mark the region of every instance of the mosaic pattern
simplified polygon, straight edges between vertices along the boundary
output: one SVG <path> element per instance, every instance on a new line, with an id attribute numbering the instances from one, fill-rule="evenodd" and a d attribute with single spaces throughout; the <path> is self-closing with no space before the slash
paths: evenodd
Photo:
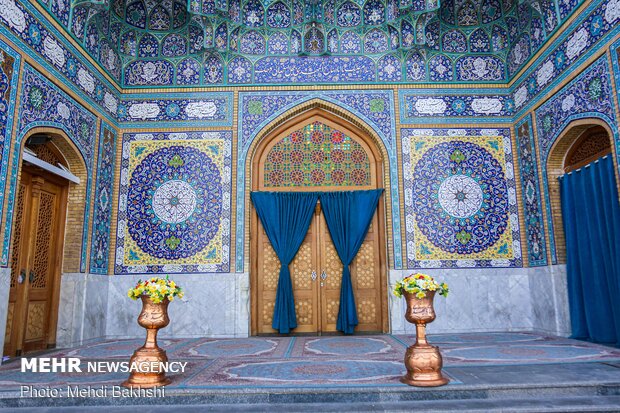
<path id="1" fill-rule="evenodd" d="M 116 92 L 108 82 L 102 79 L 95 68 L 71 45 L 66 45 L 61 41 L 65 37 L 50 24 L 30 2 L 19 3 L 13 0 L 8 0 L 0 16 L 0 33 L 8 37 L 38 61 L 42 62 L 48 71 L 55 74 L 60 78 L 65 78 L 75 87 L 77 92 L 85 96 L 87 101 L 91 102 L 109 115 L 115 115 L 118 102 L 118 97 Z M 118 66 L 120 71 L 120 60 L 112 59 Z M 95 56 L 95 60 L 99 61 L 99 56 Z"/>
<path id="2" fill-rule="evenodd" d="M 213 158 L 222 152 L 222 148 L 215 146 L 213 142 L 206 142 L 206 147 L 166 146 L 155 149 L 145 157 L 136 158 L 134 166 L 130 160 L 130 178 L 127 197 L 127 227 L 128 233 L 139 249 L 152 257 L 172 261 L 194 256 L 209 245 L 219 231 L 222 193 L 221 173 Z M 140 141 L 130 149 L 134 155 L 150 150 Z M 221 262 L 221 257 L 217 257 L 217 252 L 214 247 L 206 253 Z M 129 249 L 128 256 L 139 254 L 136 250 Z M 205 260 L 205 256 L 198 261 Z"/>
<path id="3" fill-rule="evenodd" d="M 367 186 L 371 184 L 370 162 L 367 153 L 361 145 L 342 132 L 319 122 L 315 122 L 284 137 L 271 148 L 267 156 L 264 167 L 264 188 L 295 186 Z"/>
<path id="4" fill-rule="evenodd" d="M 469 90 L 447 91 L 440 96 L 433 92 L 399 90 L 399 98 L 401 110 L 401 123 L 431 122 L 435 123 L 438 116 L 445 118 L 458 118 L 460 122 L 462 118 L 476 118 L 476 122 L 499 122 L 501 117 L 510 122 L 512 118 L 514 106 L 509 95 L 480 95 L 479 91 Z"/>
<path id="5" fill-rule="evenodd" d="M 347 56 L 321 56 L 320 69 L 338 79 L 329 82 L 359 81 L 340 69 L 343 60 L 354 59 L 349 69 L 361 73 L 368 67 L 359 59 L 364 54 L 380 55 L 399 48 L 406 51 L 420 47 L 449 54 L 451 57 L 426 55 L 421 63 L 432 68 L 420 78 L 412 70 L 408 81 L 488 81 L 505 80 L 518 71 L 552 32 L 582 2 L 578 0 L 545 0 L 537 3 L 488 0 L 482 3 L 448 1 L 440 2 L 375 0 L 356 2 L 345 0 L 307 4 L 293 1 L 262 2 L 254 0 L 218 4 L 211 1 L 194 1 L 187 3 L 167 0 L 135 1 L 115 1 L 110 9 L 106 7 L 89 8 L 81 3 L 67 4 L 67 0 L 48 2 L 39 0 L 109 73 L 124 85 L 187 85 L 186 79 L 178 74 L 175 58 L 192 56 L 199 60 L 204 50 L 215 50 L 222 59 L 231 51 L 259 57 L 274 53 L 280 55 L 279 60 L 291 62 L 297 69 L 289 74 L 285 71 L 276 74 L 274 82 L 294 83 L 300 81 L 315 82 L 310 72 L 297 70 L 317 68 L 320 64 L 295 55 L 302 52 L 312 55 L 341 52 Z M 266 66 L 277 68 L 277 58 L 254 68 L 249 60 L 225 58 L 229 66 L 222 65 L 217 76 L 218 83 L 248 84 L 254 78 L 256 83 L 272 82 L 266 78 Z M 135 72 L 148 63 L 163 66 L 177 72 L 163 78 L 139 79 Z M 268 43 L 274 32 L 282 36 L 279 47 L 273 48 Z M 247 77 L 229 76 L 239 66 L 247 73 Z M 464 60 L 467 51 L 482 54 L 471 61 Z M 414 65 L 414 60 L 401 61 L 401 69 Z M 368 81 L 383 80 L 375 76 L 364 78 Z M 373 59 L 371 68 L 377 67 L 378 59 Z M 207 76 L 198 74 L 204 84 Z M 281 47 L 287 43 L 291 45 L 288 50 Z M 128 37 L 119 34 L 135 33 Z"/>
<path id="6" fill-rule="evenodd" d="M 151 95 L 148 100 L 139 95 L 128 95 L 118 109 L 118 122 L 131 122 L 132 128 L 141 124 L 147 125 L 154 122 L 165 122 L 171 124 L 195 125 L 199 122 L 212 126 L 232 126 L 232 107 L 233 95 L 231 91 L 223 93 L 205 93 L 183 94 L 183 98 L 172 98 L 168 95 Z"/>
<path id="7" fill-rule="evenodd" d="M 514 87 L 514 98 L 515 106 L 520 113 L 524 112 L 541 92 L 555 86 L 562 79 L 562 75 L 577 64 L 585 60 L 594 50 L 594 46 L 603 42 L 613 36 L 620 21 L 620 3 L 614 2 L 593 2 L 577 19 L 571 26 L 570 30 L 563 32 L 552 48 L 548 49 L 541 57 L 526 73 Z"/>
<path id="8" fill-rule="evenodd" d="M 596 61 L 539 108 L 535 112 L 538 131 L 538 148 L 543 165 L 542 169 L 547 170 L 547 158 L 553 144 L 560 134 L 570 121 L 581 118 L 594 117 L 604 120 L 611 128 L 616 140 L 619 140 L 614 108 L 609 103 L 613 98 L 607 57 L 604 55 Z M 547 211 L 547 227 L 549 232 L 551 257 L 554 265 L 557 261 L 552 218 L 548 187 L 547 174 L 543 174 L 543 183 L 545 191 L 545 203 Z"/>
<path id="9" fill-rule="evenodd" d="M 510 136 L 509 130 L 459 129 L 440 130 L 426 129 L 402 129 L 403 167 L 405 190 L 405 207 L 407 242 L 407 260 L 409 268 L 462 267 L 513 267 L 522 265 L 516 196 Z"/>
<path id="10" fill-rule="evenodd" d="M 2 216 L 7 180 L 8 164 L 11 146 L 11 136 L 14 118 L 13 114 L 15 109 L 17 89 L 17 84 L 19 76 L 19 69 L 21 62 L 20 55 L 13 50 L 5 42 L 0 41 L 0 178 L 2 182 L 0 196 L 0 216 Z M 1 264 L 5 264 L 4 258 Z"/>
<path id="11" fill-rule="evenodd" d="M 155 60 L 153 61 L 136 61 L 128 65 L 125 70 L 123 75 L 124 83 L 129 86 L 140 86 L 144 85 L 155 86 L 164 86 L 173 84 L 174 68 L 170 62 L 163 60 Z"/>
<path id="12" fill-rule="evenodd" d="M 112 209 L 112 197 L 114 189 L 115 162 L 116 152 L 116 133 L 109 125 L 102 123 L 101 131 L 99 139 L 99 156 L 98 160 L 93 218 L 93 225 L 91 245 L 90 273 L 101 274 L 108 274 L 108 268 L 110 249 L 110 237 Z"/>
<path id="13" fill-rule="evenodd" d="M 544 229 L 544 220 L 540 192 L 540 185 L 532 125 L 531 114 L 516 125 L 517 140 L 517 150 L 519 161 L 524 219 L 527 240 L 528 260 L 529 266 L 542 266 L 547 265 L 547 258 L 546 243 Z"/>
<path id="14" fill-rule="evenodd" d="M 116 257 L 115 273 L 184 273 L 229 272 L 230 226 L 231 156 L 231 132 L 191 132 L 186 133 L 129 134 L 123 135 L 123 155 L 121 167 L 121 183 L 119 203 L 119 236 Z"/>
<path id="15" fill-rule="evenodd" d="M 19 159 L 21 148 L 21 140 L 28 131 L 34 127 L 41 126 L 49 126 L 62 129 L 77 147 L 84 158 L 88 175 L 86 199 L 90 199 L 91 187 L 91 175 L 96 137 L 97 118 L 54 85 L 46 78 L 30 66 L 26 64 L 22 75 L 22 87 L 18 120 L 16 143 L 13 150 L 13 159 Z M 10 174 L 10 186 L 8 200 L 7 217 L 12 217 L 19 162 L 14 162 Z M 86 203 L 84 217 L 83 244 L 81 256 L 80 270 L 85 272 L 87 248 L 85 244 L 88 238 L 90 207 L 90 203 Z M 6 224 L 2 256 L 2 264 L 6 265 L 8 258 L 12 225 L 12 219 Z"/>
<path id="16" fill-rule="evenodd" d="M 388 154 L 388 160 L 384 159 L 384 164 L 397 165 L 396 149 L 393 92 L 380 90 L 359 91 L 284 91 L 275 93 L 263 92 L 239 92 L 238 132 L 239 142 L 237 161 L 237 221 L 236 234 L 244 234 L 245 211 L 244 202 L 246 194 L 245 179 L 245 164 L 252 141 L 261 130 L 281 114 L 294 107 L 314 99 L 320 99 L 335 104 L 357 116 L 378 134 L 382 141 Z M 394 214 L 392 218 L 394 261 L 395 268 L 401 268 L 400 220 L 398 214 Z M 392 211 L 399 211 L 398 184 L 397 168 L 389 167 Z M 236 252 L 236 271 L 243 271 L 244 242 L 242 237 L 237 237 Z"/>
<path id="17" fill-rule="evenodd" d="M 375 63 L 370 58 L 363 56 L 353 56 L 351 57 L 333 57 L 328 60 L 321 57 L 314 57 L 300 58 L 290 57 L 285 59 L 270 57 L 259 60 L 254 67 L 254 83 L 258 84 L 289 83 L 326 83 L 349 82 L 373 82 L 376 77 Z"/>
<path id="18" fill-rule="evenodd" d="M 611 75 L 615 81 L 616 93 L 618 93 L 620 85 L 620 48 L 620 41 L 616 41 L 610 48 L 611 52 L 612 66 L 612 71 Z M 616 153 L 617 159 L 616 161 L 619 166 L 620 164 L 620 137 L 615 140 Z"/>

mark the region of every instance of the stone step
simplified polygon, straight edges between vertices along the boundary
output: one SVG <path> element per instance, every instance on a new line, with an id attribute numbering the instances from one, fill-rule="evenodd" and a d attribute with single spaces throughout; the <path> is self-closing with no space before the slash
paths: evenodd
<path id="1" fill-rule="evenodd" d="M 331 388 L 301 389 L 270 389 L 250 388 L 242 390 L 193 389 L 172 389 L 165 392 L 165 397 L 155 398 L 114 398 L 110 397 L 94 398 L 21 398 L 16 392 L 0 394 L 0 408 L 29 408 L 56 407 L 66 410 L 71 407 L 98 406 L 103 408 L 129 406 L 134 409 L 139 405 L 142 412 L 146 409 L 156 409 L 158 404 L 169 412 L 175 406 L 183 406 L 182 411 L 190 411 L 197 406 L 215 406 L 226 411 L 234 411 L 243 405 L 257 411 L 290 411 L 296 409 L 322 411 L 326 408 L 336 411 L 363 411 L 401 409 L 407 410 L 413 407 L 425 406 L 433 410 L 438 409 L 442 403 L 449 409 L 460 405 L 462 410 L 478 411 L 476 406 L 482 402 L 486 409 L 524 406 L 522 410 L 536 405 L 550 400 L 557 401 L 567 408 L 573 406 L 568 400 L 579 401 L 573 405 L 585 409 L 590 402 L 593 408 L 607 408 L 615 403 L 616 410 L 620 411 L 620 383 L 576 383 L 499 386 L 485 385 L 456 385 L 433 389 L 390 387 Z M 552 408 L 544 404 L 544 408 Z"/>
<path id="2" fill-rule="evenodd" d="M 620 412 L 620 396 L 583 396 L 581 397 L 522 398 L 516 399 L 479 399 L 457 400 L 430 400 L 420 401 L 349 403 L 317 403 L 235 404 L 204 404 L 145 406 L 140 407 L 140 413 L 163 413 L 172 411 L 182 413 L 217 412 L 254 412 L 258 413 L 267 412 L 279 413 L 342 412 L 410 412 L 423 413 L 427 412 L 440 413 L 449 412 L 472 413 L 527 413 L 589 412 Z M 102 412 L 111 413 L 128 413 L 136 411 L 136 405 L 132 406 L 85 406 L 63 407 L 36 407 L 12 409 L 20 413 L 65 413 L 98 413 Z"/>

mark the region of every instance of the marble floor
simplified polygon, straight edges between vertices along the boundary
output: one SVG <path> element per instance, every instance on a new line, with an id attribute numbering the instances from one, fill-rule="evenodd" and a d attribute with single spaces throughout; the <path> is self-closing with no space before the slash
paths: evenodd
<path id="1" fill-rule="evenodd" d="M 276 337 L 257 337 L 238 339 L 159 339 L 159 345 L 166 350 L 170 361 L 188 362 L 185 373 L 171 375 L 172 383 L 167 389 L 174 390 L 197 389 L 298 388 L 407 387 L 398 381 L 404 373 L 403 357 L 406 347 L 415 341 L 415 336 L 389 335 L 372 336 Z M 448 387 L 476 384 L 475 380 L 467 368 L 476 366 L 487 372 L 502 371 L 504 375 L 520 371 L 545 371 L 548 365 L 563 369 L 573 365 L 576 372 L 586 365 L 596 365 L 602 369 L 609 369 L 610 380 L 620 382 L 620 349 L 564 338 L 526 332 L 429 335 L 429 342 L 440 347 L 444 358 L 444 372 L 451 380 Z M 14 393 L 23 385 L 62 387 L 69 385 L 111 386 L 119 384 L 128 377 L 126 373 L 21 373 L 19 359 L 10 359 L 0 366 L 0 395 Z M 53 350 L 43 353 L 45 357 L 79 357 L 82 362 L 100 360 L 128 360 L 133 351 L 142 344 L 142 340 L 112 340 L 93 343 L 74 348 Z"/>

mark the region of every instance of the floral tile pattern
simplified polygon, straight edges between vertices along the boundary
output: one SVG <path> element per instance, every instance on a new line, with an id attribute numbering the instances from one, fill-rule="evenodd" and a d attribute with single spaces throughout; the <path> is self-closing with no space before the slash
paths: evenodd
<path id="1" fill-rule="evenodd" d="M 409 268 L 486 267 L 518 267 L 522 265 L 519 228 L 511 144 L 509 130 L 459 129 L 438 130 L 434 129 L 402 129 L 403 169 L 405 188 L 405 207 L 407 242 L 407 262 Z"/>
<path id="2" fill-rule="evenodd" d="M 12 128 L 14 120 L 12 114 L 15 108 L 17 91 L 17 84 L 19 76 L 19 68 L 21 63 L 21 59 L 20 55 L 5 43 L 0 40 L 0 177 L 6 177 L 7 175 L 11 145 L 11 138 Z M 0 216 L 2 216 L 7 180 L 3 179 L 1 187 L 0 198 Z M 4 259 L 1 263 L 5 264 Z"/>
<path id="3" fill-rule="evenodd" d="M 38 126 L 50 126 L 62 129 L 69 137 L 76 146 L 84 158 L 89 178 L 87 183 L 86 198 L 90 199 L 92 169 L 97 131 L 97 118 L 89 111 L 78 103 L 31 66 L 26 64 L 22 76 L 22 87 L 17 129 L 17 134 L 13 151 L 13 158 L 19 159 L 23 137 L 32 128 Z M 9 174 L 9 190 L 7 216 L 12 216 L 13 212 L 15 189 L 17 182 L 19 163 L 15 161 Z M 88 225 L 90 213 L 90 203 L 85 205 L 83 243 L 81 257 L 80 270 L 85 271 L 87 256 Z M 6 225 L 2 256 L 2 263 L 6 266 L 10 244 L 12 221 L 8 221 Z"/>
<path id="4" fill-rule="evenodd" d="M 126 86 L 163 86 L 209 84 L 231 84 L 308 83 L 429 81 L 434 82 L 485 82 L 510 79 L 536 51 L 559 25 L 582 3 L 578 0 L 545 0 L 535 4 L 510 1 L 487 0 L 477 3 L 449 0 L 442 2 L 371 0 L 362 3 L 344 0 L 305 5 L 295 1 L 262 2 L 257 0 L 231 2 L 151 0 L 146 2 L 135 0 L 117 1 L 102 7 L 91 8 L 92 1 L 73 3 L 63 0 L 52 2 L 39 1 L 59 22 L 115 80 Z M 215 65 L 197 65 L 203 50 L 207 50 L 220 63 Z M 389 55 L 389 62 L 398 64 L 398 70 L 384 71 L 383 63 Z M 432 52 L 423 56 L 414 51 L 420 45 Z M 405 53 L 397 57 L 389 52 L 401 48 Z M 229 51 L 242 54 L 231 59 L 226 56 Z M 20 4 L 9 1 L 21 13 Z M 470 51 L 477 56 L 465 56 Z M 18 25 L 19 34 L 25 30 Z"/>
<path id="5" fill-rule="evenodd" d="M 107 274 L 110 250 L 110 236 L 112 209 L 112 196 L 114 189 L 114 178 L 116 151 L 116 133 L 109 125 L 102 123 L 99 141 L 99 153 L 96 182 L 93 228 L 91 247 L 90 272 L 98 274 Z"/>
<path id="6" fill-rule="evenodd" d="M 540 179 L 538 173 L 538 165 L 536 157 L 536 148 L 534 143 L 534 139 L 531 115 L 529 115 L 516 125 L 517 152 L 519 159 L 519 167 L 521 178 L 522 199 L 524 214 L 524 221 L 527 240 L 528 266 L 542 266 L 547 265 L 547 253 L 546 240 L 544 228 L 544 220 L 540 190 Z"/>
<path id="7" fill-rule="evenodd" d="M 229 272 L 231 164 L 231 132 L 190 132 L 183 133 L 124 134 L 123 141 L 122 175 L 119 202 L 120 206 L 115 270 L 116 274 L 139 273 L 150 273 Z"/>
<path id="8" fill-rule="evenodd" d="M 609 104 L 613 98 L 608 60 L 605 55 L 594 62 L 578 76 L 564 87 L 535 111 L 538 133 L 538 148 L 543 165 L 541 165 L 543 170 L 547 170 L 547 159 L 553 144 L 571 120 L 584 118 L 599 118 L 606 122 L 611 129 L 616 140 L 620 139 L 617 127 L 616 114 L 613 106 Z M 545 203 L 547 211 L 547 226 L 549 234 L 552 263 L 557 263 L 556 252 L 547 174 L 543 174 L 543 183 L 545 190 Z"/>
<path id="9" fill-rule="evenodd" d="M 394 114 L 394 98 L 392 92 L 383 90 L 351 91 L 327 90 L 323 91 L 244 92 L 239 92 L 238 117 L 238 134 L 239 144 L 237 158 L 237 221 L 236 233 L 244 234 L 244 198 L 246 189 L 245 184 L 245 165 L 250 147 L 253 140 L 262 128 L 278 117 L 279 114 L 313 99 L 321 99 L 339 106 L 347 110 L 367 123 L 381 137 L 389 158 L 383 162 L 393 165 L 397 165 L 396 146 L 396 132 Z M 394 215 L 392 219 L 394 238 L 394 264 L 396 268 L 401 268 L 400 221 L 398 215 Z M 390 175 L 392 206 L 394 211 L 399 210 L 397 169 L 391 166 Z M 243 237 L 237 237 L 236 254 L 236 271 L 243 271 L 244 255 L 244 244 Z"/>

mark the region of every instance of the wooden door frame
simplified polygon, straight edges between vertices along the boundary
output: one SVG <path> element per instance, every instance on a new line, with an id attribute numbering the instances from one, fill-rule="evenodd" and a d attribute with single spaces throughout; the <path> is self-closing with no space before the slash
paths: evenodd
<path id="1" fill-rule="evenodd" d="M 63 272 L 80 272 L 80 262 L 69 258 L 79 254 L 82 248 L 87 246 L 83 243 L 84 215 L 86 203 L 92 201 L 87 196 L 87 183 L 90 178 L 85 157 L 68 135 L 64 129 L 54 126 L 41 125 L 31 128 L 23 136 L 19 143 L 20 147 L 19 157 L 12 161 L 17 163 L 16 189 L 21 181 L 21 172 L 23 168 L 33 168 L 23 162 L 24 148 L 29 137 L 36 134 L 41 133 L 53 136 L 52 146 L 53 151 L 59 158 L 61 162 L 67 166 L 71 173 L 79 177 L 82 183 L 77 185 L 53 174 L 46 175 L 50 181 L 62 186 L 62 197 L 65 201 L 59 217 L 59 226 L 57 243 L 58 247 L 54 259 L 54 284 L 50 300 L 50 315 L 47 342 L 47 347 L 52 347 L 56 345 L 61 282 Z M 13 248 L 15 225 L 12 225 L 11 240 L 9 251 L 9 262 L 11 262 Z M 67 226 L 71 227 L 72 231 L 66 232 Z M 13 215 L 6 219 L 14 219 Z"/>
<path id="2" fill-rule="evenodd" d="M 22 172 L 27 172 L 32 178 L 39 177 L 46 181 L 57 185 L 60 189 L 57 216 L 56 230 L 54 235 L 55 249 L 51 258 L 51 265 L 53 270 L 52 275 L 49 280 L 51 284 L 48 299 L 48 311 L 46 323 L 47 327 L 47 334 L 45 338 L 45 343 L 48 348 L 55 346 L 57 334 L 57 329 L 60 295 L 60 288 L 63 257 L 65 229 L 68 202 L 69 182 L 65 179 L 35 166 L 26 164 L 23 161 L 20 168 L 18 186 L 21 180 Z M 23 345 L 23 333 L 21 336 L 16 338 L 21 339 L 20 343 L 12 343 L 11 352 L 17 350 L 17 346 Z M 24 290 L 20 299 L 25 302 L 22 304 L 28 305 L 28 291 Z M 22 324 L 25 320 L 20 317 L 14 317 L 12 321 L 13 323 L 17 322 Z M 29 235 L 28 240 L 29 243 L 34 242 Z M 12 335 L 16 335 L 15 329 L 12 329 Z M 24 259 L 30 260 L 29 255 Z M 15 246 L 11 245 L 11 252 Z M 24 348 L 20 348 L 20 353 Z M 28 231 L 32 230 L 29 226 Z"/>
<path id="3" fill-rule="evenodd" d="M 262 175 L 263 155 L 277 143 L 276 139 L 290 133 L 313 120 L 319 120 L 330 126 L 334 126 L 345 133 L 358 138 L 358 142 L 374 156 L 374 162 L 371 166 L 374 171 L 375 182 L 370 186 L 358 188 L 361 190 L 366 189 L 386 188 L 384 162 L 389 163 L 384 157 L 377 144 L 370 134 L 350 121 L 321 108 L 315 106 L 297 115 L 293 114 L 285 120 L 269 130 L 254 146 L 254 150 L 246 161 L 251 175 L 250 186 L 251 191 L 258 189 Z M 388 295 L 387 240 L 386 192 L 381 195 L 377 208 L 379 228 L 380 262 L 380 285 L 382 328 L 383 333 L 389 333 Z M 257 234 L 259 229 L 257 211 L 249 204 L 249 229 L 248 233 L 250 240 L 249 258 L 250 262 L 250 336 L 256 336 L 258 329 L 258 289 L 254 287 L 258 284 L 258 260 L 254 258 L 258 250 Z M 319 191 L 321 187 L 298 187 L 294 191 L 305 192 Z M 291 190 L 286 188 L 279 191 Z"/>

